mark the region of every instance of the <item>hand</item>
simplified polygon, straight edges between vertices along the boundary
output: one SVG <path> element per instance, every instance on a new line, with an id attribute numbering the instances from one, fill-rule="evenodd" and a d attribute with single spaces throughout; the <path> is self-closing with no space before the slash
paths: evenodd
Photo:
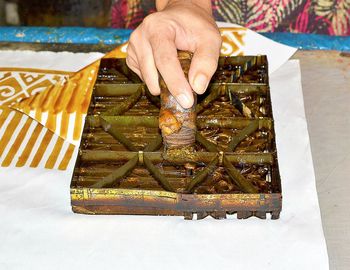
<path id="1" fill-rule="evenodd" d="M 217 67 L 221 44 L 221 37 L 212 15 L 210 0 L 170 0 L 164 4 L 157 3 L 159 11 L 146 17 L 144 20 L 131 35 L 127 51 L 128 55 L 126 60 L 128 65 L 146 84 L 153 95 L 160 95 L 160 90 L 158 79 L 158 71 L 162 76 L 173 96 L 174 96 L 183 108 L 190 108 L 193 104 L 194 100 L 192 90 L 199 94 L 204 94 L 209 82 Z M 193 52 L 193 57 L 189 72 L 189 81 L 187 81 L 177 58 L 177 50 L 183 50 Z"/>

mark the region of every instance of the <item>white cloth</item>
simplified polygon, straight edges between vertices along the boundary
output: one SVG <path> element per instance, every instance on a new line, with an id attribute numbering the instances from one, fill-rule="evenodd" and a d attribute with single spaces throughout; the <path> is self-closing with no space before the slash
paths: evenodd
<path id="1" fill-rule="evenodd" d="M 209 218 L 198 221 L 186 221 L 179 217 L 115 216 L 93 216 L 73 214 L 70 209 L 69 186 L 73 168 L 63 171 L 22 168 L 0 168 L 0 269 L 52 270 L 59 269 L 168 269 L 245 269 L 308 270 L 312 269 L 323 270 L 328 269 L 328 257 L 321 223 L 308 133 L 304 110 L 299 63 L 294 60 L 289 61 L 270 76 L 270 81 L 283 193 L 283 209 L 279 220 L 260 220 L 256 218 L 245 220 L 237 220 L 235 215 L 219 221 Z"/>

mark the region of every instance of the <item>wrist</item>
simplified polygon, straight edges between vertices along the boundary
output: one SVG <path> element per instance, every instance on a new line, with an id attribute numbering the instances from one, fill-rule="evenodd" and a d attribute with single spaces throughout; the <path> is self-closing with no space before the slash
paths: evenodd
<path id="1" fill-rule="evenodd" d="M 157 11 L 161 11 L 165 9 L 167 7 L 176 4 L 176 5 L 180 5 L 182 4 L 184 5 L 193 4 L 201 8 L 210 14 L 212 14 L 212 7 L 211 0 L 156 0 L 156 7 Z"/>

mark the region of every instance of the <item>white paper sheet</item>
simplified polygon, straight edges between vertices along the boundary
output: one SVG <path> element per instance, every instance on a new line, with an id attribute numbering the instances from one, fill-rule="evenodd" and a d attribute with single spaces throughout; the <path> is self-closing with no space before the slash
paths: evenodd
<path id="1" fill-rule="evenodd" d="M 0 67 L 13 68 L 25 68 L 47 70 L 51 70 L 72 72 L 76 72 L 80 70 L 103 57 L 105 54 L 97 52 L 85 53 L 59 52 L 42 51 L 38 52 L 22 50 L 5 50 L 0 52 Z"/>
<path id="2" fill-rule="evenodd" d="M 298 61 L 292 60 L 270 76 L 271 91 L 283 192 L 283 209 L 279 220 L 260 220 L 256 218 L 245 220 L 237 220 L 235 215 L 220 221 L 209 218 L 198 221 L 186 221 L 179 217 L 111 216 L 90 216 L 73 214 L 70 209 L 69 187 L 72 170 L 62 171 L 21 168 L 0 168 L 0 269 L 51 269 L 168 269 L 231 269 L 324 270 L 328 269 L 328 260 L 318 204 L 310 146 L 304 110 L 299 65 Z"/>

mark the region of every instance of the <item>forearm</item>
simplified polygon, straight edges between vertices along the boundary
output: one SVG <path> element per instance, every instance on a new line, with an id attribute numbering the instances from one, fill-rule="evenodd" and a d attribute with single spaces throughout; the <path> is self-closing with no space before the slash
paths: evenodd
<path id="1" fill-rule="evenodd" d="M 156 7 L 157 11 L 161 11 L 166 7 L 174 3 L 179 3 L 180 5 L 181 1 L 183 4 L 191 3 L 196 5 L 202 8 L 208 12 L 208 13 L 212 14 L 212 7 L 211 0 L 156 0 Z"/>

